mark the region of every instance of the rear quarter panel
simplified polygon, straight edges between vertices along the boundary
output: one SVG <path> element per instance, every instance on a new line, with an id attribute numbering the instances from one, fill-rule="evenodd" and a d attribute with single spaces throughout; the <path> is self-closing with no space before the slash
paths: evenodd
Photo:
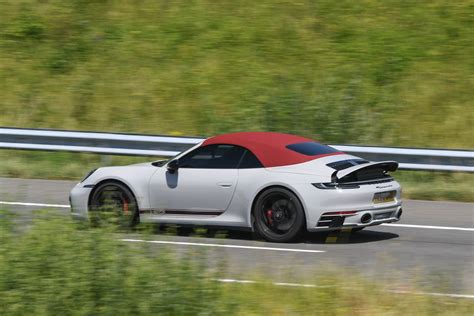
<path id="1" fill-rule="evenodd" d="M 240 169 L 237 187 L 232 200 L 226 213 L 228 215 L 238 216 L 246 227 L 251 227 L 251 212 L 253 203 L 259 193 L 272 186 L 278 186 L 286 188 L 296 194 L 302 203 L 306 212 L 305 198 L 300 193 L 298 188 L 300 185 L 309 184 L 313 182 L 320 182 L 327 177 L 320 177 L 322 176 L 269 171 L 268 169 L 263 168 L 259 169 Z"/>

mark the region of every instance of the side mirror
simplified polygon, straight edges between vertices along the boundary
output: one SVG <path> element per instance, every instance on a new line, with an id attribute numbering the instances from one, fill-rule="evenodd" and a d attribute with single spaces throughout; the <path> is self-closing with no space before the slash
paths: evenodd
<path id="1" fill-rule="evenodd" d="M 172 161 L 168 163 L 167 168 L 168 171 L 172 174 L 174 174 L 179 168 L 179 160 L 172 160 Z"/>

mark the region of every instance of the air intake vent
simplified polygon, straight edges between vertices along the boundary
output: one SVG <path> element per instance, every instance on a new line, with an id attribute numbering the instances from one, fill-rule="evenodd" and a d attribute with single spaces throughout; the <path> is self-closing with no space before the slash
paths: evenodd
<path id="1" fill-rule="evenodd" d="M 345 218 L 341 216 L 325 216 L 323 215 L 318 222 L 317 226 L 320 227 L 329 227 L 342 226 L 343 223 Z"/>

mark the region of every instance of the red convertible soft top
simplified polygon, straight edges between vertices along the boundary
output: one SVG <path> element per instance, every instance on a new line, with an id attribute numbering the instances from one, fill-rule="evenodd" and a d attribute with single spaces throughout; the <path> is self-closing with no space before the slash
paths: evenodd
<path id="1" fill-rule="evenodd" d="M 263 165 L 265 167 L 272 167 L 289 165 L 301 163 L 313 160 L 319 158 L 332 155 L 344 154 L 327 146 L 317 144 L 314 140 L 299 136 L 287 134 L 271 132 L 240 132 L 221 135 L 209 138 L 203 142 L 201 146 L 216 144 L 227 144 L 241 146 L 253 152 Z M 327 148 L 331 152 L 317 153 L 312 152 L 304 154 L 298 151 L 286 147 L 289 145 L 302 144 L 307 143 L 316 144 L 324 149 Z"/>

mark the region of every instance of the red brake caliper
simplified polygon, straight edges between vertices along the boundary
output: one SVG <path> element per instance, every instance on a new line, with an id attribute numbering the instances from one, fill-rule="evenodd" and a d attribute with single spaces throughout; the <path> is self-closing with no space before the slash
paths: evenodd
<path id="1" fill-rule="evenodd" d="M 124 200 L 123 203 L 123 209 L 124 215 L 128 215 L 129 209 L 129 207 L 128 200 Z"/>
<path id="2" fill-rule="evenodd" d="M 273 213 L 271 209 L 269 210 L 267 210 L 266 213 L 267 218 L 269 225 L 272 225 L 272 215 Z"/>

